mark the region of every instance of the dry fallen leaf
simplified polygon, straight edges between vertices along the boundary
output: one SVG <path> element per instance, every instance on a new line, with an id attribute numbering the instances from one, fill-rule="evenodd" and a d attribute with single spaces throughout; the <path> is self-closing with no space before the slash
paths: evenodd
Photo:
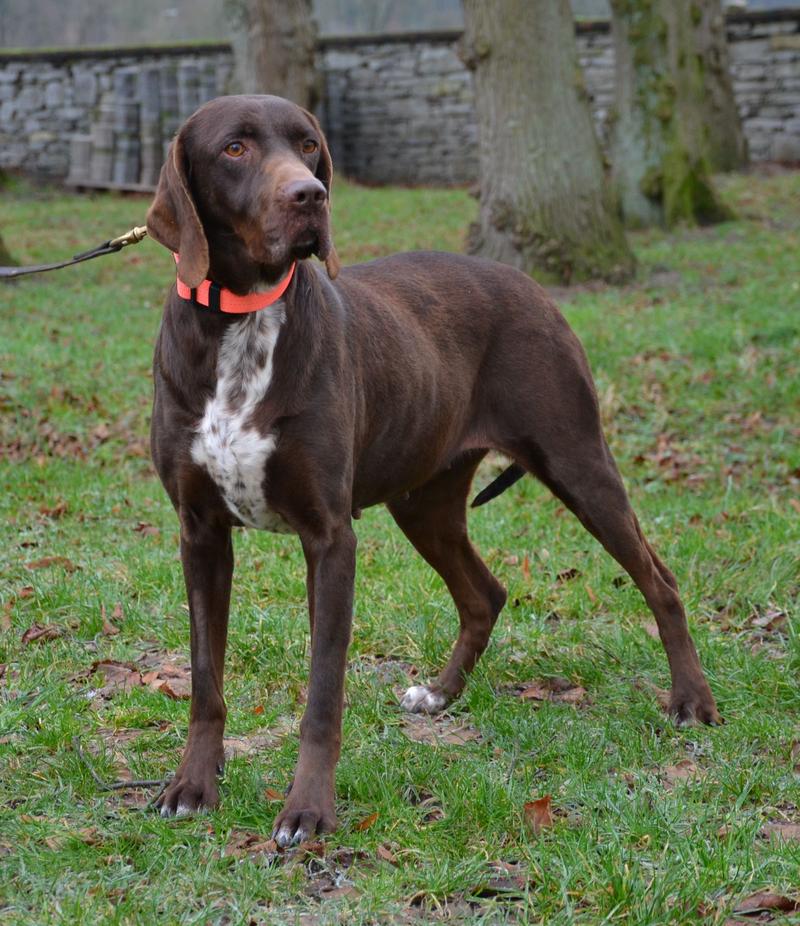
<path id="1" fill-rule="evenodd" d="M 538 682 L 533 683 L 519 692 L 519 697 L 524 700 L 535 700 L 542 701 L 549 700 L 551 692 L 549 688 L 544 683 Z"/>
<path id="2" fill-rule="evenodd" d="M 95 673 L 102 674 L 106 684 L 94 693 L 98 697 L 109 699 L 116 691 L 127 691 L 134 687 L 146 686 L 176 700 L 188 698 L 190 694 L 190 671 L 188 666 L 178 666 L 166 660 L 148 672 L 142 672 L 139 665 L 110 659 L 94 662 L 88 671 L 80 674 L 75 678 L 84 678 Z"/>
<path id="3" fill-rule="evenodd" d="M 267 800 L 272 801 L 281 801 L 284 799 L 284 795 L 274 789 L 270 787 L 266 787 L 264 793 Z"/>
<path id="4" fill-rule="evenodd" d="M 479 731 L 467 723 L 459 723 L 445 716 L 440 715 L 434 717 L 421 714 L 410 714 L 403 717 L 401 721 L 401 728 L 406 737 L 413 741 L 435 746 L 440 746 L 445 744 L 460 746 L 472 741 L 478 741 L 482 738 Z"/>
<path id="5" fill-rule="evenodd" d="M 769 891 L 761 891 L 747 897 L 738 903 L 733 912 L 742 915 L 752 915 L 770 911 L 792 912 L 800 909 L 800 901 Z"/>
<path id="6" fill-rule="evenodd" d="M 759 835 L 765 838 L 776 837 L 785 841 L 795 841 L 800 840 L 800 824 L 783 822 L 769 822 L 760 828 Z"/>
<path id="7" fill-rule="evenodd" d="M 81 568 L 65 556 L 48 556 L 26 563 L 25 567 L 30 570 L 42 569 L 52 566 L 60 566 L 66 571 L 71 573 Z"/>
<path id="8" fill-rule="evenodd" d="M 495 861 L 490 864 L 490 870 L 488 879 L 469 892 L 471 896 L 488 899 L 498 897 L 507 900 L 524 895 L 530 883 L 530 873 L 521 863 L 512 863 L 501 861 Z"/>
<path id="9" fill-rule="evenodd" d="M 89 674 L 97 673 L 102 676 L 105 684 L 96 691 L 96 696 L 107 699 L 111 697 L 116 691 L 126 691 L 143 685 L 142 677 L 136 666 L 115 660 L 102 660 L 92 664 Z"/>
<path id="10" fill-rule="evenodd" d="M 584 699 L 587 693 L 585 688 L 581 686 L 574 686 L 564 690 L 553 694 L 552 700 L 557 702 L 564 703 L 578 704 Z"/>
<path id="11" fill-rule="evenodd" d="M 79 829 L 76 834 L 82 843 L 88 846 L 93 846 L 102 845 L 104 841 L 103 838 L 96 827 L 85 827 Z"/>
<path id="12" fill-rule="evenodd" d="M 309 893 L 321 900 L 328 899 L 333 899 L 350 896 L 355 897 L 359 895 L 359 892 L 354 885 L 342 885 L 342 886 L 329 888 L 323 887 L 317 891 L 309 890 Z"/>
<path id="13" fill-rule="evenodd" d="M 55 520 L 62 517 L 68 511 L 68 506 L 67 502 L 62 500 L 53 506 L 52 507 L 42 504 L 39 509 L 40 514 L 44 516 Z"/>
<path id="14" fill-rule="evenodd" d="M 275 841 L 253 832 L 237 830 L 232 830 L 229 836 L 228 842 L 222 853 L 224 857 L 242 858 L 246 857 L 251 858 L 261 855 L 268 856 L 277 855 L 279 850 Z"/>
<path id="15" fill-rule="evenodd" d="M 258 715 L 263 715 L 265 710 L 263 705 L 257 705 L 253 710 L 253 714 Z"/>
<path id="16" fill-rule="evenodd" d="M 546 795 L 544 797 L 525 803 L 523 810 L 523 816 L 525 825 L 529 832 L 536 836 L 540 834 L 543 829 L 552 827 L 554 822 L 551 807 L 551 795 Z"/>
<path id="17" fill-rule="evenodd" d="M 637 690 L 647 692 L 654 696 L 659 705 L 664 712 L 668 712 L 671 698 L 671 691 L 658 687 L 646 679 L 636 678 L 633 682 L 633 687 Z"/>
<path id="18" fill-rule="evenodd" d="M 374 812 L 362 820 L 354 826 L 354 831 L 364 831 L 368 829 L 377 821 L 379 814 L 378 812 Z"/>
<path id="19" fill-rule="evenodd" d="M 112 636 L 117 634 L 121 631 L 112 621 L 122 619 L 123 615 L 121 604 L 117 603 L 114 608 L 110 620 L 106 614 L 105 605 L 101 603 L 102 634 L 106 636 Z"/>
<path id="20" fill-rule="evenodd" d="M 33 586 L 25 585 L 15 594 L 14 594 L 5 602 L 0 610 L 0 630 L 7 631 L 11 629 L 12 625 L 12 621 L 11 617 L 15 606 L 19 600 L 23 600 L 32 597 L 35 592 Z"/>
<path id="21" fill-rule="evenodd" d="M 518 691 L 518 697 L 524 700 L 537 701 L 550 701 L 556 703 L 580 704 L 588 694 L 585 688 L 566 679 L 558 677 L 543 680 L 536 680 L 523 684 L 522 689 Z"/>
<path id="22" fill-rule="evenodd" d="M 188 665 L 176 665 L 172 662 L 165 660 L 146 673 L 142 673 L 142 682 L 146 686 L 176 700 L 189 699 L 191 692 L 191 671 Z"/>
<path id="23" fill-rule="evenodd" d="M 376 851 L 376 854 L 379 859 L 393 865 L 397 865 L 397 859 L 393 852 L 385 845 L 379 845 Z"/>
<path id="24" fill-rule="evenodd" d="M 64 632 L 63 628 L 57 626 L 52 624 L 44 625 L 35 622 L 22 634 L 21 641 L 25 645 L 35 642 L 43 642 L 60 637 Z"/>
<path id="25" fill-rule="evenodd" d="M 672 790 L 678 782 L 688 780 L 702 774 L 693 761 L 689 759 L 684 759 L 679 761 L 676 765 L 664 767 L 661 772 L 661 776 L 665 790 Z"/>
<path id="26" fill-rule="evenodd" d="M 673 437 L 666 433 L 660 433 L 657 438 L 656 448 L 650 452 L 634 456 L 634 462 L 641 463 L 647 461 L 657 464 L 662 470 L 661 478 L 668 482 L 683 479 L 690 483 L 702 482 L 709 477 L 701 471 L 707 468 L 704 460 L 695 454 L 687 452 L 683 447 L 676 444 Z"/>
<path id="27" fill-rule="evenodd" d="M 160 535 L 160 530 L 157 526 L 144 522 L 138 522 L 136 526 L 132 530 L 145 536 L 156 536 Z"/>
<path id="28" fill-rule="evenodd" d="M 273 749 L 277 746 L 290 728 L 286 722 L 276 728 L 265 732 L 261 731 L 249 734 L 235 736 L 235 735 L 226 736 L 223 740 L 226 760 L 238 757 L 243 757 Z"/>
<path id="29" fill-rule="evenodd" d="M 186 684 L 173 680 L 161 680 L 156 684 L 149 686 L 174 700 L 185 700 L 190 698 L 191 694 L 190 683 Z"/>
<path id="30" fill-rule="evenodd" d="M 432 823 L 444 819 L 444 812 L 438 798 L 430 792 L 424 789 L 420 791 L 413 789 L 409 789 L 405 796 L 411 805 L 417 807 L 422 813 L 422 821 L 425 823 Z"/>
<path id="31" fill-rule="evenodd" d="M 762 612 L 757 611 L 749 617 L 749 623 L 754 627 L 767 632 L 774 632 L 784 628 L 788 619 L 786 612 L 781 609 L 771 607 Z"/>

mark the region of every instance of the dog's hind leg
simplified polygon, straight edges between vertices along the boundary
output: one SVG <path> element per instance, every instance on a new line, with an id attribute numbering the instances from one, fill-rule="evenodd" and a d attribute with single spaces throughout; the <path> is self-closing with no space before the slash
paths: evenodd
<path id="1" fill-rule="evenodd" d="M 582 427 L 547 429 L 547 433 L 516 446 L 515 459 L 541 480 L 573 511 L 583 524 L 630 575 L 654 614 L 670 667 L 672 683 L 670 710 L 678 722 L 689 723 L 695 720 L 711 723 L 720 721 L 714 699 L 704 675 L 692 640 L 674 576 L 658 557 L 643 535 L 611 453 L 603 436 L 595 402 L 593 416 L 583 402 L 579 417 L 576 410 L 569 420 L 582 420 Z"/>
<path id="2" fill-rule="evenodd" d="M 484 453 L 479 451 L 462 458 L 422 486 L 387 506 L 395 520 L 416 549 L 441 576 L 452 596 L 459 614 L 460 631 L 448 663 L 432 683 L 410 687 L 402 699 L 402 706 L 412 712 L 437 713 L 461 693 L 468 675 L 487 645 L 496 619 L 506 600 L 506 591 L 488 569 L 472 545 L 467 534 L 466 503 L 473 476 Z"/>

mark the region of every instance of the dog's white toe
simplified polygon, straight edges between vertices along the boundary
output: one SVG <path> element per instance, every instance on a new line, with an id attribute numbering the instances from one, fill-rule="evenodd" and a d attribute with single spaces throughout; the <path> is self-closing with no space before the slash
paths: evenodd
<path id="1" fill-rule="evenodd" d="M 401 700 L 401 707 L 410 713 L 423 713 L 434 714 L 439 712 L 447 705 L 447 698 L 442 692 L 434 691 L 427 686 L 412 686 L 406 691 Z"/>

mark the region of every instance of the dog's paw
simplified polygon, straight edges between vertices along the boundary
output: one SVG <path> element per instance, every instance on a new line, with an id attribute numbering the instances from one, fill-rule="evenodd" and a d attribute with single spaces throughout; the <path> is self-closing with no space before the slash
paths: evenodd
<path id="1" fill-rule="evenodd" d="M 400 702 L 402 708 L 411 713 L 421 713 L 434 714 L 438 713 L 445 708 L 449 700 L 443 692 L 435 690 L 428 686 L 423 685 L 419 686 L 413 686 L 407 689 Z"/>
<path id="2" fill-rule="evenodd" d="M 708 685 L 703 678 L 702 682 L 683 689 L 673 689 L 670 700 L 669 711 L 677 726 L 689 726 L 699 723 L 711 725 L 717 725 L 722 723 L 714 698 Z"/>
<path id="3" fill-rule="evenodd" d="M 215 781 L 205 782 L 195 781 L 179 772 L 155 804 L 162 817 L 178 817 L 202 813 L 217 806 L 219 802 L 219 792 Z"/>
<path id="4" fill-rule="evenodd" d="M 276 818 L 272 833 L 272 837 L 280 848 L 284 848 L 304 842 L 315 835 L 334 831 L 337 826 L 337 819 L 332 806 L 315 806 L 313 802 L 298 802 L 296 807 L 290 796 L 282 812 Z"/>

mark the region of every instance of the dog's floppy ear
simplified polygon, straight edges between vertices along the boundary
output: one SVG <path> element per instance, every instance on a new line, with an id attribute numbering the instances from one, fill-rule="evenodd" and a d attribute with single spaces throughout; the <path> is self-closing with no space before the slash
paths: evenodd
<path id="1" fill-rule="evenodd" d="M 324 185 L 328 195 L 327 206 L 330 213 L 331 207 L 331 192 L 333 176 L 333 167 L 332 160 L 328 146 L 320 125 L 315 116 L 305 109 L 304 111 L 314 126 L 319 135 L 320 141 L 320 153 L 315 175 Z M 328 248 L 325 254 L 320 255 L 324 261 L 329 278 L 334 280 L 339 272 L 341 265 L 331 238 L 328 243 Z"/>
<path id="2" fill-rule="evenodd" d="M 209 265 L 208 245 L 204 231 L 188 186 L 183 143 L 180 133 L 172 143 L 162 169 L 154 200 L 147 213 L 146 222 L 148 234 L 157 241 L 179 255 L 178 276 L 189 287 L 196 287 L 207 277 Z"/>

